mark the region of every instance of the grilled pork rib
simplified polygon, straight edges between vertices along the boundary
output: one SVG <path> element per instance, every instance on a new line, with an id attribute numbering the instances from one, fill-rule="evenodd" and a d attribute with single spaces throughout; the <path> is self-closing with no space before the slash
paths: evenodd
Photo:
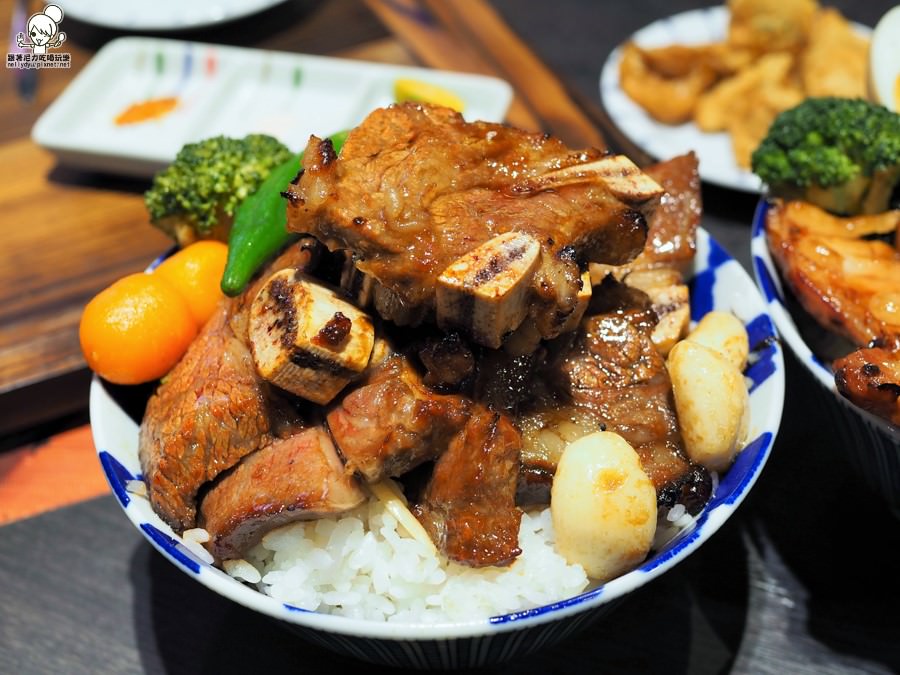
<path id="1" fill-rule="evenodd" d="M 349 136 L 338 157 L 329 142 L 312 137 L 305 153 L 302 176 L 287 190 L 289 230 L 313 235 L 332 250 L 348 250 L 357 269 L 375 279 L 375 307 L 382 316 L 396 322 L 414 324 L 432 316 L 440 326 L 462 329 L 477 341 L 495 348 L 525 315 L 533 318 L 545 338 L 557 336 L 574 310 L 582 283 L 579 265 L 591 261 L 621 265 L 640 253 L 646 240 L 646 217 L 662 189 L 624 157 L 605 155 L 596 150 L 573 151 L 554 138 L 485 122 L 466 123 L 460 115 L 447 109 L 418 104 L 404 104 L 374 111 Z M 524 240 L 511 246 L 492 241 L 508 232 L 518 232 Z M 499 310 L 468 313 L 458 308 L 467 301 L 480 308 L 494 304 Z M 502 273 L 509 277 L 488 295 L 478 291 Z M 466 321 L 477 316 L 499 323 L 487 330 Z M 444 301 L 435 293 L 441 287 L 457 292 Z M 460 274 L 450 266 L 470 255 Z M 480 247 L 486 247 L 472 260 L 471 255 Z"/>

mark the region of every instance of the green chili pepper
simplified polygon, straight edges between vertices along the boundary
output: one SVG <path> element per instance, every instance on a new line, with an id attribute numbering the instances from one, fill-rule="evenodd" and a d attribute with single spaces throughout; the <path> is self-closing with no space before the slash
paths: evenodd
<path id="1" fill-rule="evenodd" d="M 298 236 L 286 231 L 287 205 L 281 193 L 296 174 L 304 156 L 302 152 L 298 157 L 294 157 L 275 168 L 257 190 L 238 206 L 229 236 L 227 261 L 221 282 L 221 289 L 227 296 L 236 296 L 242 291 L 259 268 L 293 238 Z M 336 152 L 339 152 L 349 132 L 343 131 L 329 137 Z"/>

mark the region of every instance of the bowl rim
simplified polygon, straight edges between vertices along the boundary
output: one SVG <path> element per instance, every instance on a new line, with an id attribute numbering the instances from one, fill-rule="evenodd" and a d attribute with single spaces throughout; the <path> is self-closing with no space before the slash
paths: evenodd
<path id="1" fill-rule="evenodd" d="M 739 479 L 727 494 L 714 493 L 711 502 L 689 527 L 637 568 L 600 586 L 559 601 L 534 608 L 472 621 L 453 621 L 430 624 L 366 620 L 303 610 L 289 605 L 240 582 L 197 558 L 152 510 L 147 499 L 128 492 L 128 482 L 140 478 L 139 468 L 130 470 L 111 451 L 122 438 L 117 438 L 108 419 L 101 425 L 108 408 L 134 424 L 112 399 L 99 378 L 93 377 L 90 394 L 91 428 L 99 460 L 118 502 L 131 522 L 152 545 L 179 568 L 213 591 L 248 608 L 292 624 L 343 636 L 403 642 L 481 637 L 531 627 L 583 613 L 621 598 L 666 572 L 697 550 L 731 517 L 756 482 L 772 451 L 782 417 L 785 385 L 785 370 L 782 349 L 765 302 L 747 271 L 701 227 L 697 231 L 697 255 L 690 284 L 703 278 L 709 296 L 697 311 L 701 314 L 713 308 L 716 273 L 725 269 L 729 280 L 728 287 L 739 287 L 740 292 L 728 298 L 733 308 L 739 303 L 760 327 L 758 346 L 763 373 L 757 398 L 752 393 L 757 384 L 748 385 L 751 392 L 751 407 L 761 410 L 760 419 L 751 419 L 751 438 L 738 458 L 746 457 Z M 692 290 L 692 319 L 696 320 L 694 294 Z M 136 439 L 131 438 L 135 446 L 129 460 L 136 460 Z M 698 261 L 701 252 L 706 252 L 708 260 Z M 151 264 L 148 270 L 164 258 L 165 254 Z"/>
<path id="2" fill-rule="evenodd" d="M 751 226 L 751 253 L 755 283 L 765 302 L 781 338 L 807 372 L 845 408 L 862 418 L 881 433 L 892 439 L 895 444 L 900 445 L 900 429 L 886 420 L 855 405 L 837 391 L 832 369 L 816 355 L 803 338 L 785 302 L 786 293 L 784 285 L 768 246 L 765 225 L 768 212 L 774 205 L 774 200 L 764 194 L 757 203 Z"/>

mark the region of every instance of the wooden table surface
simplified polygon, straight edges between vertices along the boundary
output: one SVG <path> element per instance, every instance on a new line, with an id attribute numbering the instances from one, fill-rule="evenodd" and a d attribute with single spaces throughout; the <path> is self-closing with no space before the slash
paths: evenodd
<path id="1" fill-rule="evenodd" d="M 6 237 L 0 253 L 0 524 L 0 584 L 5 607 L 0 612 L 0 673 L 182 673 L 354 667 L 359 665 L 301 642 L 255 613 L 230 604 L 202 588 L 163 559 L 135 531 L 109 495 L 93 453 L 86 413 L 88 375 L 77 349 L 77 320 L 84 302 L 113 279 L 141 269 L 170 243 L 147 223 L 141 196 L 147 183 L 66 168 L 28 139 L 32 123 L 100 46 L 120 34 L 65 19 L 73 70 L 41 71 L 34 101 L 19 98 L 10 71 L 4 71 L 0 91 L 0 211 Z M 890 554 L 900 543 L 900 525 L 859 481 L 803 391 L 812 385 L 789 359 L 786 413 L 773 455 L 753 493 L 731 521 L 696 556 L 638 593 L 608 619 L 572 640 L 526 661 L 497 667 L 491 672 L 515 672 L 818 673 L 900 673 L 900 578 Z M 536 3 L 490 0 L 497 16 L 479 14 L 478 25 L 492 27 L 485 36 L 439 2 L 422 0 L 421 6 L 444 19 L 439 36 L 402 25 L 413 0 L 296 0 L 237 23 L 179 35 L 193 40 L 402 63 L 416 63 L 478 72 L 504 70 L 518 92 L 509 119 L 520 125 L 582 136 L 588 118 L 612 148 L 633 151 L 598 110 L 597 77 L 607 54 L 627 35 L 657 18 L 704 4 L 690 1 L 637 0 L 617 4 L 582 0 Z M 755 197 L 704 185 L 705 226 L 744 265 L 749 267 L 749 228 Z M 853 19 L 871 26 L 892 4 L 884 0 L 861 3 L 832 2 Z M 522 51 L 495 20 L 499 16 L 534 52 Z M 0 0 L 0 27 L 8 29 L 12 0 Z"/>

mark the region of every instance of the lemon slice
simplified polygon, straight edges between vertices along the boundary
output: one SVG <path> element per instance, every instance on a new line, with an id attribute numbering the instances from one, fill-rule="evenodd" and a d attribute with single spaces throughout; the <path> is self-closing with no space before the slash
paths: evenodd
<path id="1" fill-rule="evenodd" d="M 397 102 L 411 101 L 429 103 L 445 106 L 462 113 L 465 107 L 463 100 L 452 92 L 436 85 L 415 79 L 397 79 L 394 84 L 394 95 Z"/>
<path id="2" fill-rule="evenodd" d="M 885 13 L 878 23 L 873 32 L 870 46 L 869 65 L 869 79 L 871 96 L 875 101 L 896 112 L 900 111 L 900 5 Z"/>

